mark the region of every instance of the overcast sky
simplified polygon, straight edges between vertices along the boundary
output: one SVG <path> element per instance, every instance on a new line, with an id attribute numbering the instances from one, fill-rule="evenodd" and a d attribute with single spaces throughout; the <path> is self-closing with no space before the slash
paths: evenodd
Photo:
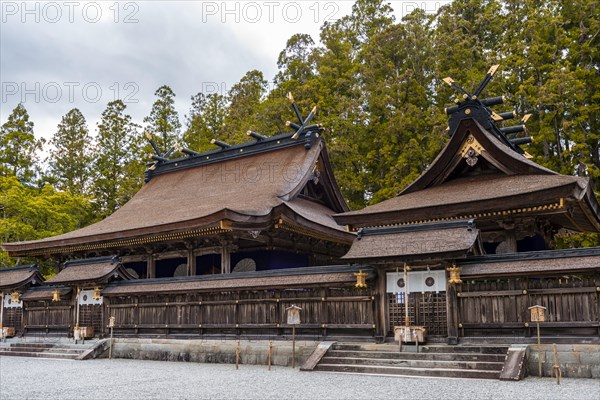
<path id="1" fill-rule="evenodd" d="M 259 69 L 271 81 L 277 72 L 277 58 L 289 37 L 296 33 L 308 33 L 318 43 L 319 29 L 326 20 L 333 21 L 351 12 L 353 1 L 298 0 L 230 1 L 67 1 L 49 2 L 0 1 L 0 79 L 1 85 L 0 120 L 3 124 L 12 110 L 20 102 L 24 103 L 33 122 L 36 136 L 50 139 L 63 115 L 72 108 L 78 107 L 87 119 L 90 132 L 94 135 L 101 113 L 109 102 L 119 97 L 126 102 L 129 112 L 138 124 L 150 112 L 156 89 L 163 84 L 169 85 L 176 93 L 176 105 L 182 124 L 190 106 L 190 96 L 201 91 L 208 93 L 215 91 L 226 93 L 248 70 Z M 397 20 L 417 6 L 432 12 L 447 1 L 391 1 Z"/>

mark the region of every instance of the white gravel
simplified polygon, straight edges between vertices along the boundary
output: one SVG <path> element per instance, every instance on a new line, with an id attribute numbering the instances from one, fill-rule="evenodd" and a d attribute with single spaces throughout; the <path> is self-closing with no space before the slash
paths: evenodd
<path id="1" fill-rule="evenodd" d="M 564 379 L 559 386 L 550 378 L 529 378 L 519 382 L 507 382 L 491 380 L 393 377 L 311 372 L 301 372 L 297 369 L 282 367 L 274 367 L 269 372 L 266 366 L 240 365 L 239 371 L 232 364 L 206 364 L 127 360 L 122 359 L 79 361 L 8 357 L 0 357 L 0 399 L 166 399 L 362 399 L 384 399 L 388 400 L 405 399 L 528 399 L 600 399 L 600 380 L 586 379 Z"/>

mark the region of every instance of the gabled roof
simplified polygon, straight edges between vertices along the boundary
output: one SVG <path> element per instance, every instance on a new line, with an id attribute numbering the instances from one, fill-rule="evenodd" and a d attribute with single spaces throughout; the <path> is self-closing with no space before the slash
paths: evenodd
<path id="1" fill-rule="evenodd" d="M 112 279 L 121 279 L 126 280 L 135 279 L 125 269 L 117 257 L 99 257 L 86 259 L 70 261 L 65 263 L 65 268 L 52 278 L 46 281 L 49 284 L 72 285 L 99 284 L 106 283 Z"/>
<path id="2" fill-rule="evenodd" d="M 32 265 L 28 265 L 10 268 L 6 268 L 0 269 L 0 290 L 15 290 L 31 284 L 40 284 L 44 282 L 44 279 L 40 273 L 37 265 L 33 264 Z"/>
<path id="3" fill-rule="evenodd" d="M 55 290 L 57 290 L 60 296 L 64 299 L 66 295 L 70 294 L 73 290 L 71 287 L 57 286 L 41 286 L 39 287 L 31 288 L 21 295 L 21 301 L 35 301 L 52 299 Z"/>
<path id="4" fill-rule="evenodd" d="M 322 285 L 325 283 L 329 285 L 348 285 L 356 282 L 355 272 L 362 271 L 368 273 L 368 279 L 374 278 L 376 270 L 367 266 L 334 265 L 329 266 L 294 268 L 264 271 L 248 272 L 240 272 L 228 274 L 152 279 L 147 279 L 132 281 L 111 283 L 102 290 L 102 295 L 106 296 L 155 293 L 183 293 L 211 291 L 222 289 L 231 290 L 241 290 L 267 288 L 288 288 L 297 287 L 304 288 Z"/>
<path id="5" fill-rule="evenodd" d="M 396 197 L 360 210 L 334 215 L 336 222 L 354 227 L 380 226 L 465 218 L 492 219 L 505 215 L 528 214 L 551 214 L 550 219 L 556 224 L 575 231 L 600 232 L 600 208 L 593 192 L 588 178 L 561 175 L 536 164 L 507 146 L 477 122 L 469 118 L 460 121 L 450 141 L 425 172 Z M 469 166 L 467 158 L 474 164 Z"/>
<path id="6" fill-rule="evenodd" d="M 479 238 L 479 231 L 472 220 L 467 220 L 404 226 L 385 228 L 364 228 L 360 230 L 357 237 L 348 253 L 341 258 L 346 259 L 364 261 L 368 260 L 391 261 L 402 261 L 447 258 L 463 258 L 470 254 L 481 254 L 482 250 Z"/>
<path id="7" fill-rule="evenodd" d="M 3 248 L 12 255 L 59 253 L 132 245 L 199 236 L 239 229 L 263 229 L 273 226 L 285 209 L 299 220 L 310 221 L 310 228 L 325 236 L 347 243 L 354 238 L 332 219 L 331 214 L 348 210 L 333 176 L 328 156 L 322 139 L 302 137 L 296 140 L 287 134 L 224 149 L 172 160 L 159 164 L 156 169 L 150 172 L 151 178 L 132 199 L 114 213 L 102 221 L 72 232 L 40 240 L 3 244 Z M 322 199 L 304 198 L 302 192 L 307 185 L 318 185 Z"/>
<path id="8" fill-rule="evenodd" d="M 588 248 L 570 249 L 502 254 L 496 254 L 470 257 L 458 263 L 461 268 L 461 275 L 468 278 L 481 277 L 487 278 L 495 276 L 524 275 L 533 273 L 540 274 L 552 274 L 563 273 L 570 274 L 598 270 L 600 263 L 600 247 Z"/>

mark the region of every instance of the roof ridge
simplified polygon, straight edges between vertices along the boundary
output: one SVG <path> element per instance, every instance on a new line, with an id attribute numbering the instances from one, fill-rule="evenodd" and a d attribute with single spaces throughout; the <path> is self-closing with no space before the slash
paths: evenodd
<path id="1" fill-rule="evenodd" d="M 322 140 L 320 134 L 322 129 L 320 129 L 306 131 L 301 137 L 295 138 L 293 132 L 273 136 L 258 140 L 245 142 L 243 143 L 191 155 L 167 160 L 156 165 L 154 170 L 149 169 L 145 171 L 145 181 L 148 182 L 153 176 L 183 169 L 192 168 L 200 166 L 239 158 L 299 145 L 304 145 L 308 151 L 317 142 Z"/>

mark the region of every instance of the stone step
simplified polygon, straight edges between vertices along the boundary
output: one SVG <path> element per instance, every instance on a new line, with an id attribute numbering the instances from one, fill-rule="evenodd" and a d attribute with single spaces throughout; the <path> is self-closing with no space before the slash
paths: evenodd
<path id="1" fill-rule="evenodd" d="M 423 345 L 419 347 L 419 352 L 424 353 L 473 353 L 496 354 L 501 354 L 505 355 L 508 350 L 509 346 L 459 346 L 437 345 Z M 376 351 L 393 351 L 399 346 L 387 344 L 383 345 L 378 345 L 354 343 L 336 343 L 333 347 L 334 350 Z M 415 348 L 414 344 L 411 348 Z"/>
<path id="2" fill-rule="evenodd" d="M 326 356 L 337 357 L 362 358 L 391 359 L 398 360 L 414 360 L 459 361 L 497 362 L 503 362 L 505 358 L 505 354 L 488 354 L 466 353 L 427 353 L 379 351 L 364 351 L 342 350 L 329 350 Z"/>
<path id="3" fill-rule="evenodd" d="M 362 374 L 388 375 L 407 376 L 451 377 L 458 378 L 498 379 L 501 372 L 497 371 L 468 369 L 434 368 L 436 369 L 411 367 L 389 366 L 381 366 L 342 364 L 329 364 L 321 363 L 316 366 L 315 371 L 332 372 L 357 373 Z"/>
<path id="4" fill-rule="evenodd" d="M 364 365 L 375 366 L 398 366 L 407 367 L 428 368 L 432 369 L 436 368 L 449 369 L 484 370 L 501 372 L 504 362 L 484 362 L 462 361 L 446 360 L 442 361 L 428 360 L 386 359 L 360 358 L 336 357 L 324 356 L 321 361 L 324 364 Z"/>
<path id="5" fill-rule="evenodd" d="M 87 343 L 78 343 L 80 344 L 59 342 L 54 343 L 50 342 L 44 342 L 40 343 L 36 342 L 28 342 L 10 343 L 9 346 L 11 348 L 38 348 L 42 349 L 59 347 L 69 349 L 85 349 L 91 347 L 96 342 L 90 341 L 85 342 Z"/>
<path id="6" fill-rule="evenodd" d="M 84 352 L 88 349 L 87 347 L 83 348 L 73 349 L 75 348 L 68 348 L 60 346 L 52 347 L 30 347 L 21 346 L 17 347 L 12 347 L 2 348 L 1 350 L 8 352 L 30 352 L 57 353 L 80 354 Z"/>
<path id="7" fill-rule="evenodd" d="M 78 359 L 80 354 L 60 353 L 33 352 L 22 352 L 12 351 L 0 350 L 0 356 L 6 356 L 29 357 L 45 358 L 60 359 L 70 359 L 74 360 Z"/>

